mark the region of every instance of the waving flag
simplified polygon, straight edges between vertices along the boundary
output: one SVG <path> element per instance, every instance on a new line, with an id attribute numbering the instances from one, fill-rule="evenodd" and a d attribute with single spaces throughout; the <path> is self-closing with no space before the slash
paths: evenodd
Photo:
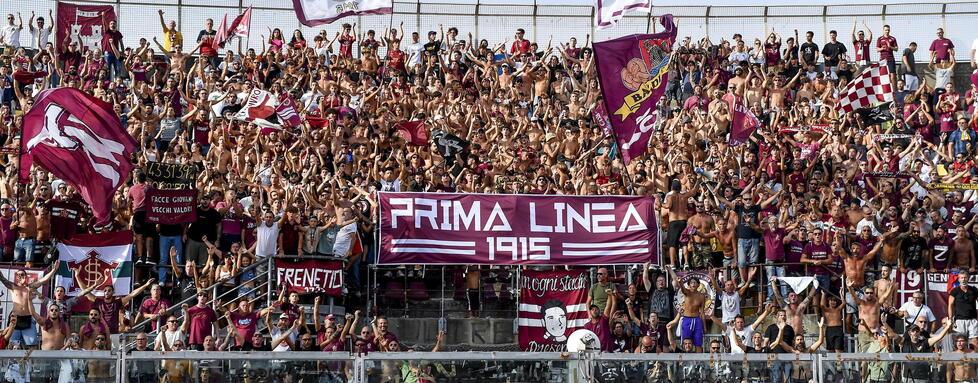
<path id="1" fill-rule="evenodd" d="M 295 102 L 286 94 L 279 103 L 275 110 L 277 117 L 281 121 L 283 126 L 290 127 L 294 127 L 301 124 L 301 119 L 295 108 Z"/>
<path id="2" fill-rule="evenodd" d="M 216 31 L 215 37 L 209 41 L 214 49 L 217 50 L 224 45 L 225 41 L 230 37 L 227 34 L 228 30 L 227 25 L 227 16 L 225 13 L 220 24 Z"/>
<path id="3" fill-rule="evenodd" d="M 95 234 L 78 234 L 57 244 L 61 262 L 55 276 L 55 286 L 64 287 L 68 296 L 78 296 L 82 288 L 76 284 L 75 277 L 82 281 L 87 287 L 101 280 L 99 287 L 112 285 L 116 296 L 124 296 L 129 294 L 131 289 L 133 265 L 131 257 L 133 240 L 132 231 L 118 231 L 114 232 Z M 93 294 L 101 295 L 103 289 L 99 288 Z"/>
<path id="4" fill-rule="evenodd" d="M 840 93 L 840 98 L 837 107 L 844 113 L 849 113 L 857 109 L 874 107 L 876 103 L 880 103 L 893 101 L 893 87 L 890 82 L 889 72 L 887 66 L 874 63 L 846 85 Z"/>
<path id="5" fill-rule="evenodd" d="M 423 146 L 428 144 L 428 133 L 426 125 L 423 120 L 418 120 L 416 121 L 403 121 L 398 123 L 393 126 L 397 129 L 397 133 L 406 141 L 413 145 Z"/>
<path id="6" fill-rule="evenodd" d="M 42 91 L 36 98 L 35 104 L 25 117 L 21 145 L 19 181 L 26 184 L 30 177 L 31 168 L 34 163 L 76 188 L 86 202 L 90 204 L 98 226 L 110 223 L 112 208 L 112 198 L 116 190 L 128 177 L 133 166 L 130 159 L 139 145 L 122 126 L 119 117 L 114 113 L 110 104 L 74 88 L 58 88 Z"/>
<path id="7" fill-rule="evenodd" d="M 245 104 L 232 118 L 236 120 L 250 122 L 262 128 L 280 130 L 282 129 L 276 110 L 279 104 L 277 97 L 269 92 L 256 88 L 251 90 L 248 96 Z"/>
<path id="8" fill-rule="evenodd" d="M 870 108 L 862 108 L 856 110 L 865 125 L 870 125 L 881 124 L 885 122 L 894 120 L 894 116 L 890 111 L 891 102 L 886 102 Z"/>
<path id="9" fill-rule="evenodd" d="M 657 108 L 660 99 L 665 92 L 670 64 L 670 53 L 677 34 L 677 30 L 670 13 L 659 18 L 665 29 L 662 33 L 634 35 L 594 44 L 595 57 L 606 110 L 611 113 L 609 117 L 625 164 L 645 153 L 658 116 Z"/>
<path id="10" fill-rule="evenodd" d="M 86 5 L 63 2 L 58 1 L 55 24 L 55 47 L 60 51 L 66 38 L 71 35 L 72 41 L 77 42 L 82 51 L 101 47 L 103 32 L 108 30 L 108 23 L 117 19 L 113 5 Z"/>
<path id="11" fill-rule="evenodd" d="M 619 20 L 623 18 L 626 13 L 637 11 L 641 11 L 647 13 L 651 11 L 651 0 L 596 0 L 595 10 L 594 14 L 595 20 L 595 26 L 599 29 L 605 29 L 615 26 Z"/>
<path id="12" fill-rule="evenodd" d="M 389 14 L 393 13 L 393 0 L 347 0 L 343 1 L 309 0 L 292 0 L 296 15 L 300 23 L 307 26 L 314 26 L 331 23 L 343 17 L 359 15 L 374 15 Z"/>
<path id="13" fill-rule="evenodd" d="M 250 5 L 245 11 L 234 19 L 228 28 L 228 33 L 229 37 L 248 37 L 250 33 L 250 26 L 252 9 Z"/>
<path id="14" fill-rule="evenodd" d="M 746 142 L 756 129 L 760 126 L 760 122 L 747 106 L 740 102 L 735 95 L 730 92 L 723 96 L 723 100 L 727 103 L 731 117 L 730 128 L 730 134 L 728 142 L 731 146 L 737 146 Z"/>

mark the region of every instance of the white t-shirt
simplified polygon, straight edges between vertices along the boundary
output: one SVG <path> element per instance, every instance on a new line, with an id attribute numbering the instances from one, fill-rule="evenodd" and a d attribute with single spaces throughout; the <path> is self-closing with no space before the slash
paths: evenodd
<path id="1" fill-rule="evenodd" d="M 11 46 L 15 48 L 19 48 L 21 46 L 20 41 L 20 33 L 23 29 L 14 25 L 5 25 L 0 28 L 0 45 L 4 45 Z"/>
<path id="2" fill-rule="evenodd" d="M 37 28 L 32 26 L 30 31 L 31 35 L 31 47 L 38 49 L 43 49 L 48 42 L 52 30 L 50 27 L 42 28 Z"/>
<path id="3" fill-rule="evenodd" d="M 978 51 L 978 38 L 976 38 L 973 42 L 971 46 L 971 50 L 974 51 Z M 974 54 L 973 55 L 972 59 L 975 59 Z"/>
<path id="4" fill-rule="evenodd" d="M 926 305 L 916 306 L 912 300 L 904 303 L 898 310 L 906 312 L 904 319 L 907 325 L 913 324 L 917 318 L 924 318 L 929 323 L 937 320 L 931 309 Z"/>
<path id="5" fill-rule="evenodd" d="M 355 221 L 341 228 L 337 234 L 336 237 L 333 248 L 333 256 L 338 257 L 345 257 L 349 255 L 353 242 L 353 237 L 357 232 L 357 225 Z"/>
<path id="6" fill-rule="evenodd" d="M 409 68 L 413 66 L 421 63 L 421 53 L 423 49 L 423 44 L 419 43 L 410 44 L 407 48 L 407 53 L 410 60 L 408 63 Z"/>
<path id="7" fill-rule="evenodd" d="M 283 337 L 284 336 L 288 336 L 290 341 L 295 343 L 296 337 L 296 332 L 287 330 L 281 330 L 274 326 L 270 331 L 271 338 L 273 342 Z M 283 341 L 276 346 L 272 351 L 278 352 L 287 351 L 291 350 L 287 342 Z M 284 334 L 289 331 L 288 335 Z"/>
<path id="8" fill-rule="evenodd" d="M 721 311 L 722 315 L 721 320 L 724 323 L 731 323 L 741 312 L 740 303 L 741 305 L 741 297 L 738 292 L 736 292 L 729 294 L 722 290 L 718 293 L 721 304 Z"/>
<path id="9" fill-rule="evenodd" d="M 401 181 L 398 177 L 393 181 L 379 180 L 381 187 L 380 191 L 389 192 L 401 192 Z"/>
<path id="10" fill-rule="evenodd" d="M 166 344 L 167 349 L 165 351 L 173 351 L 173 344 L 177 341 L 183 341 L 185 338 L 184 334 L 182 330 L 179 329 L 175 331 L 164 330 L 163 335 L 166 339 Z M 157 337 L 155 342 L 158 348 L 162 349 L 162 337 Z"/>
<path id="11" fill-rule="evenodd" d="M 748 324 L 743 330 L 737 331 L 732 325 L 728 327 L 727 335 L 731 349 L 731 353 L 738 354 L 742 354 L 746 352 L 739 347 L 734 337 L 735 336 L 739 337 L 744 346 L 749 347 L 753 347 L 753 342 L 752 337 L 754 330 L 752 326 Z"/>
<path id="12" fill-rule="evenodd" d="M 269 257 L 274 256 L 277 252 L 277 240 L 280 229 L 277 221 L 270 226 L 264 223 L 257 224 L 257 229 L 256 248 L 255 252 L 257 257 Z"/>

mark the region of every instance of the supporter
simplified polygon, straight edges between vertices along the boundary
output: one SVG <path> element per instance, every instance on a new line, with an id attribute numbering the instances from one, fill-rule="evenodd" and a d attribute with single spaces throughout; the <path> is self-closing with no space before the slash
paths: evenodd
<path id="1" fill-rule="evenodd" d="M 20 47 L 20 34 L 23 28 L 23 21 L 19 12 L 17 12 L 17 17 L 19 22 L 16 26 L 15 23 L 14 14 L 8 14 L 6 18 L 8 22 L 0 28 L 0 43 L 4 48 L 4 53 L 8 55 L 10 54 L 6 51 L 9 49 L 15 50 Z"/>
<path id="2" fill-rule="evenodd" d="M 178 341 L 185 345 L 186 338 L 185 331 L 186 323 L 189 319 L 189 317 L 184 316 L 184 323 L 182 326 L 176 317 L 171 315 L 165 319 L 165 325 L 161 330 L 157 330 L 158 333 L 155 339 L 154 349 L 157 351 L 164 351 L 173 350 Z"/>
<path id="3" fill-rule="evenodd" d="M 589 306 L 594 305 L 598 306 L 600 312 L 606 311 L 606 308 L 611 301 L 616 298 L 616 294 L 617 289 L 616 285 L 609 280 L 609 272 L 607 268 L 602 267 L 597 269 L 597 282 L 590 287 L 588 294 L 587 305 Z"/>
<path id="4" fill-rule="evenodd" d="M 88 321 L 83 324 L 79 330 L 80 344 L 83 349 L 90 350 L 100 349 L 104 347 L 110 333 L 108 325 L 101 313 L 97 308 L 91 308 L 88 314 Z"/>
<path id="5" fill-rule="evenodd" d="M 956 63 L 954 45 L 952 41 L 944 37 L 944 32 L 943 28 L 937 28 L 937 37 L 932 43 L 929 50 L 930 56 L 929 67 L 935 71 L 935 88 L 939 89 L 943 88 L 951 82 L 953 77 L 953 67 Z"/>
<path id="6" fill-rule="evenodd" d="M 150 321 L 150 325 L 153 330 L 159 328 L 162 321 L 165 317 L 165 313 L 169 310 L 170 304 L 169 300 L 162 297 L 162 288 L 157 284 L 153 284 L 150 290 L 150 296 L 143 300 L 138 311 L 141 315 L 141 319 Z"/>
<path id="7" fill-rule="evenodd" d="M 11 317 L 15 317 L 17 321 L 10 339 L 11 342 L 16 341 L 26 347 L 32 347 L 37 345 L 37 335 L 36 322 L 34 322 L 34 317 L 27 306 L 31 305 L 31 291 L 38 289 L 54 275 L 60 265 L 60 260 L 52 264 L 52 269 L 34 282 L 28 282 L 27 270 L 18 270 L 14 272 L 14 282 L 10 281 L 0 273 L 0 281 L 6 289 L 12 303 Z"/>
<path id="8" fill-rule="evenodd" d="M 115 295 L 115 289 L 114 285 L 108 284 L 104 286 L 101 296 L 96 296 L 91 293 L 79 295 L 85 297 L 92 303 L 93 307 L 97 308 L 108 325 L 110 333 L 117 334 L 120 332 L 120 315 L 129 305 L 131 301 L 152 285 L 154 285 L 155 280 L 151 279 L 146 283 L 130 292 L 130 294 L 120 297 Z M 76 283 L 83 289 L 90 290 L 81 279 L 76 277 Z M 96 282 L 93 286 L 98 285 Z"/>
<path id="9" fill-rule="evenodd" d="M 184 322 L 184 330 L 188 335 L 187 344 L 190 349 L 202 350 L 205 337 L 209 337 L 213 340 L 212 336 L 215 332 L 215 324 L 218 320 L 218 316 L 214 309 L 208 305 L 209 298 L 207 292 L 197 292 L 197 304 L 191 307 L 186 304 L 183 305 L 184 316 L 187 318 Z M 220 306 L 220 300 L 215 300 L 214 305 Z"/>
<path id="10" fill-rule="evenodd" d="M 169 52 L 175 46 L 183 46 L 183 37 L 181 32 L 177 29 L 176 20 L 171 20 L 167 23 L 164 19 L 164 10 L 158 10 L 159 17 L 164 37 L 162 45 L 162 51 Z"/>

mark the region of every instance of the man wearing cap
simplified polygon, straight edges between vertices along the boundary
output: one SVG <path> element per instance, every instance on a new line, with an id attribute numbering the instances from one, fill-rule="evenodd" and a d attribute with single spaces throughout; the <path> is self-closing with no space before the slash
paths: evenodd
<path id="1" fill-rule="evenodd" d="M 601 350 L 607 352 L 612 350 L 612 337 L 608 317 L 614 309 L 614 298 L 605 307 L 603 313 L 600 306 L 593 304 L 589 305 L 589 320 L 584 326 L 584 328 L 593 332 L 598 336 L 601 344 Z"/>

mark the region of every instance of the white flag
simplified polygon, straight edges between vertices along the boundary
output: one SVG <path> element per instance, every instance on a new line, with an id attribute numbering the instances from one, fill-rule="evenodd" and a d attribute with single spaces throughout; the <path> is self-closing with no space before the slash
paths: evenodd
<path id="1" fill-rule="evenodd" d="M 372 15 L 391 14 L 393 11 L 393 0 L 293 0 L 293 4 L 298 20 L 304 25 L 309 26 L 313 26 L 331 23 L 343 17 L 359 15 Z"/>
<path id="2" fill-rule="evenodd" d="M 620 19 L 628 12 L 637 11 L 648 13 L 651 9 L 651 0 L 596 0 L 595 25 L 598 29 L 605 29 L 615 26 Z"/>
<path id="3" fill-rule="evenodd" d="M 59 257 L 61 261 L 55 280 L 55 286 L 64 287 L 68 296 L 77 296 L 81 289 L 74 281 L 75 275 L 89 286 L 99 280 L 103 281 L 99 287 L 112 284 L 117 296 L 129 295 L 131 288 L 133 267 L 131 258 L 133 238 L 130 231 L 115 232 L 96 234 L 83 234 L 75 235 L 57 245 Z M 97 295 L 102 293 L 101 287 L 93 293 Z"/>

